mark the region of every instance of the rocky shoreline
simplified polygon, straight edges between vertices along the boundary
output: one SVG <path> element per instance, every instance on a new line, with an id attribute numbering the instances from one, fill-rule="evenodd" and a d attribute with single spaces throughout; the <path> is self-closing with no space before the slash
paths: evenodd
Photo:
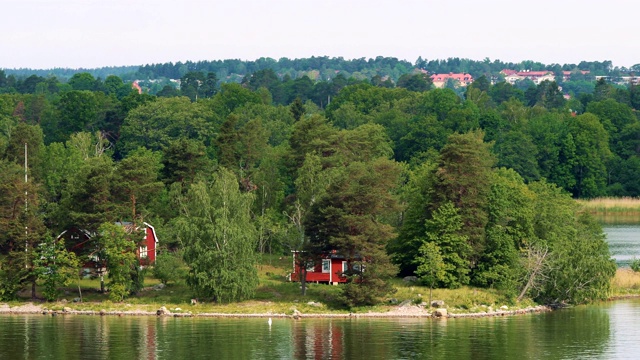
<path id="1" fill-rule="evenodd" d="M 294 319 L 333 318 L 451 318 L 473 318 L 510 316 L 526 314 L 548 312 L 554 310 L 549 306 L 538 306 L 512 310 L 502 310 L 472 313 L 448 313 L 446 308 L 436 309 L 430 312 L 420 306 L 412 305 L 399 306 L 387 312 L 349 313 L 304 314 L 294 309 L 293 314 L 275 313 L 252 313 L 248 314 L 228 313 L 193 313 L 177 308 L 172 311 L 163 306 L 155 312 L 138 310 L 112 311 L 74 310 L 65 306 L 62 310 L 51 310 L 39 305 L 31 303 L 12 307 L 7 304 L 0 304 L 0 314 L 11 315 L 41 314 L 50 316 L 67 315 L 117 316 L 147 316 L 178 317 L 226 318 L 290 318 Z"/>

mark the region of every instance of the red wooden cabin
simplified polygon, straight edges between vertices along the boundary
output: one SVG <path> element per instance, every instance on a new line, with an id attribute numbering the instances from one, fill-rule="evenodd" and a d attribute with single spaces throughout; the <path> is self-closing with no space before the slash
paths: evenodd
<path id="1" fill-rule="evenodd" d="M 318 260 L 311 266 L 307 267 L 306 282 L 326 283 L 335 285 L 339 283 L 346 283 L 347 278 L 341 275 L 347 271 L 348 262 L 346 258 L 334 250 L 320 256 Z M 299 251 L 292 251 L 293 255 L 293 271 L 290 275 L 290 281 L 300 281 L 301 268 L 298 263 Z"/>
<path id="2" fill-rule="evenodd" d="M 56 239 L 64 239 L 67 250 L 71 251 L 81 258 L 86 260 L 82 267 L 85 272 L 98 272 L 105 271 L 104 266 L 104 262 L 97 255 L 98 249 L 97 244 L 94 238 L 95 234 L 81 228 L 73 227 L 62 232 Z M 158 240 L 155 230 L 153 226 L 145 222 L 143 227 L 134 227 L 132 223 L 121 223 L 119 222 L 115 224 L 125 227 L 128 233 L 136 235 L 137 245 L 135 252 L 141 266 L 145 266 L 152 265 L 156 259 Z"/>

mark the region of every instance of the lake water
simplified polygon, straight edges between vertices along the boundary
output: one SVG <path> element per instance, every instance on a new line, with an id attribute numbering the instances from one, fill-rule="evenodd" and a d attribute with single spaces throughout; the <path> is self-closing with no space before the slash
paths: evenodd
<path id="1" fill-rule="evenodd" d="M 605 225 L 603 228 L 607 236 L 607 241 L 613 257 L 618 265 L 622 267 L 628 267 L 631 261 L 635 258 L 640 258 L 640 225 Z"/>
<path id="2" fill-rule="evenodd" d="M 640 359 L 640 299 L 629 299 L 561 310 L 550 313 L 491 318 L 434 320 L 430 319 L 274 319 L 271 327 L 264 318 L 242 319 L 146 317 L 10 315 L 0 316 L 0 359 L 171 359 L 369 359 Z M 626 266 L 633 257 L 640 257 L 640 226 L 605 226 L 612 253 L 619 265 Z"/>
<path id="3" fill-rule="evenodd" d="M 142 317 L 56 316 L 33 315 L 25 316 L 0 316 L 0 359 L 241 359 L 602 359 L 637 359 L 640 355 L 640 299 L 616 301 L 541 314 L 489 318 L 436 320 L 428 319 L 275 319 L 270 327 L 265 319 L 171 318 Z"/>

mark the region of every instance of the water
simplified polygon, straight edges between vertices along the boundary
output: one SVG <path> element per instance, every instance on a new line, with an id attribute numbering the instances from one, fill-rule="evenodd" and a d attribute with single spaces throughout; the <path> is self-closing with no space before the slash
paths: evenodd
<path id="1" fill-rule="evenodd" d="M 548 359 L 631 359 L 640 357 L 640 332 L 636 329 L 640 320 L 640 299 L 611 302 L 556 311 L 551 313 L 489 318 L 436 320 L 428 319 L 274 319 L 271 328 L 265 319 L 167 318 L 146 317 L 50 316 L 39 315 L 19 316 L 0 316 L 0 359 L 287 359 Z"/>
<path id="2" fill-rule="evenodd" d="M 619 267 L 629 267 L 631 261 L 635 258 L 640 258 L 640 225 L 606 225 L 602 228 L 607 235 L 607 240 L 611 253 Z"/>

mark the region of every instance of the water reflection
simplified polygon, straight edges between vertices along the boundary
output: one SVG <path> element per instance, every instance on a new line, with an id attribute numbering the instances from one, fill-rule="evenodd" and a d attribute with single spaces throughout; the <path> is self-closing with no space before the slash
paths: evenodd
<path id="1" fill-rule="evenodd" d="M 0 359 L 210 359 L 214 358 L 235 359 L 412 359 L 419 358 L 442 359 L 495 359 L 500 358 L 537 359 L 632 358 L 639 352 L 640 334 L 635 328 L 640 319 L 640 300 L 626 300 L 542 314 L 474 319 L 433 320 L 429 319 L 307 319 L 303 320 L 275 319 L 270 328 L 265 319 L 240 319 L 68 316 L 0 316 Z"/>

